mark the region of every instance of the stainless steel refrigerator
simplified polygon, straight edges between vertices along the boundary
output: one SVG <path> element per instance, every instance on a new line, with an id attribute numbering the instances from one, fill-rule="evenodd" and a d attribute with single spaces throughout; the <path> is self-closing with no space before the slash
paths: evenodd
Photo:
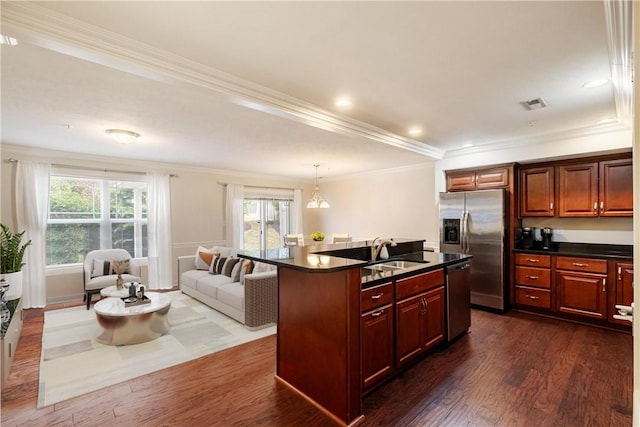
<path id="1" fill-rule="evenodd" d="M 507 307 L 505 240 L 507 233 L 507 209 L 504 189 L 462 192 L 440 193 L 440 252 L 473 254 L 471 273 L 471 305 L 504 313 Z"/>

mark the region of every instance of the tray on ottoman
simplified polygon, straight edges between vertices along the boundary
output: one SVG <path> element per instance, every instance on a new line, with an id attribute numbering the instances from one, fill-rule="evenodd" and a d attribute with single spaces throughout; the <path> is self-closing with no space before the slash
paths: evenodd
<path id="1" fill-rule="evenodd" d="M 137 306 L 138 305 L 147 304 L 151 302 L 151 301 L 146 295 L 141 298 L 137 297 L 124 297 L 120 299 L 125 303 L 125 307 Z"/>

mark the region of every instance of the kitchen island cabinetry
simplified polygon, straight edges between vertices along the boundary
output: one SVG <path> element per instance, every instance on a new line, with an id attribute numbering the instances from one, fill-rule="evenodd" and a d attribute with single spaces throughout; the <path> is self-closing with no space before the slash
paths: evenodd
<path id="1" fill-rule="evenodd" d="M 394 370 L 394 318 L 393 295 L 393 282 L 389 282 L 364 290 L 361 295 L 361 309 L 363 313 L 361 317 L 362 343 L 362 369 L 363 391 L 368 390 L 390 376 Z"/>
<path id="2" fill-rule="evenodd" d="M 396 280 L 396 364 L 399 369 L 434 346 L 444 340 L 445 329 L 444 318 L 444 269 L 440 269 L 402 279 Z"/>

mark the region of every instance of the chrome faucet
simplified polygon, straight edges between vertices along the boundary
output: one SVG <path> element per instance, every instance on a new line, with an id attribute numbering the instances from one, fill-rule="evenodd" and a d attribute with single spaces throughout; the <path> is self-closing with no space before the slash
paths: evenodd
<path id="1" fill-rule="evenodd" d="M 392 240 L 392 239 L 381 241 L 377 248 L 376 247 L 376 243 L 380 238 L 381 237 L 376 237 L 373 241 L 371 245 L 371 261 L 376 261 L 382 249 L 387 245 L 393 246 L 391 247 L 397 246 L 397 243 Z"/>

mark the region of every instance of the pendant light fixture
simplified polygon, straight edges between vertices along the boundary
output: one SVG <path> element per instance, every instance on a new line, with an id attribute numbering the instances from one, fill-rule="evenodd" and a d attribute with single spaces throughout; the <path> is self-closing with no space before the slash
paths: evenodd
<path id="1" fill-rule="evenodd" d="M 307 203 L 307 208 L 329 208 L 330 206 L 328 202 L 323 199 L 320 195 L 318 185 L 318 169 L 319 165 L 315 163 L 314 167 L 316 168 L 315 187 L 313 191 L 311 200 Z"/>

